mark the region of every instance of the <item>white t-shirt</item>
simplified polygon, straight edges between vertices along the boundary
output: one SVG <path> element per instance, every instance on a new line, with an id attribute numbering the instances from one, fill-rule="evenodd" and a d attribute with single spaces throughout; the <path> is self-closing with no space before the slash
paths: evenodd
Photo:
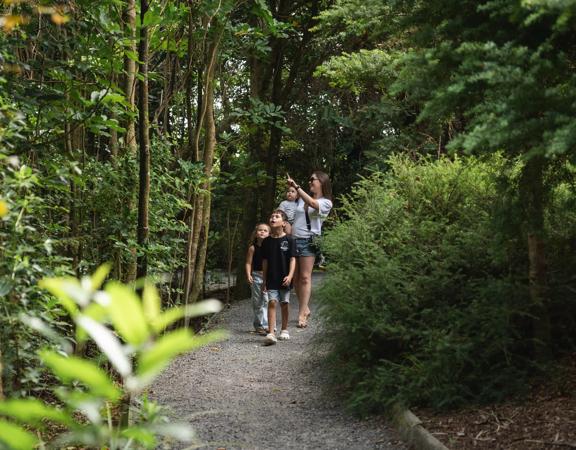
<path id="1" fill-rule="evenodd" d="M 313 235 L 320 235 L 321 233 L 322 224 L 328 216 L 333 205 L 329 199 L 323 197 L 316 200 L 319 202 L 319 210 L 314 209 L 306 204 L 303 200 L 299 199 L 297 205 L 295 212 L 295 216 L 292 231 L 292 235 L 297 238 L 307 238 Z M 310 220 L 311 230 L 308 231 L 304 208 L 308 208 L 308 212 Z"/>

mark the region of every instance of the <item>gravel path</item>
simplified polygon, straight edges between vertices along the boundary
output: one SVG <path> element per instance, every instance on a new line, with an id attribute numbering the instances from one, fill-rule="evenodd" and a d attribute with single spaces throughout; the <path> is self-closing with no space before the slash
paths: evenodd
<path id="1" fill-rule="evenodd" d="M 324 373 L 319 364 L 321 350 L 314 345 L 313 338 L 321 330 L 313 313 L 311 325 L 303 330 L 296 329 L 297 299 L 292 297 L 289 330 L 291 334 L 291 341 L 279 341 L 275 346 L 262 346 L 263 338 L 251 332 L 252 314 L 249 300 L 239 301 L 218 316 L 216 327 L 230 330 L 229 340 L 214 344 L 178 358 L 163 374 L 156 383 L 151 396 L 162 404 L 168 406 L 177 420 L 191 423 L 198 436 L 198 445 L 185 448 L 219 449 L 388 449 L 403 450 L 407 448 L 381 418 L 359 419 L 347 414 L 337 400 L 322 389 L 326 382 Z M 315 276 L 314 280 L 316 285 L 322 276 Z"/>

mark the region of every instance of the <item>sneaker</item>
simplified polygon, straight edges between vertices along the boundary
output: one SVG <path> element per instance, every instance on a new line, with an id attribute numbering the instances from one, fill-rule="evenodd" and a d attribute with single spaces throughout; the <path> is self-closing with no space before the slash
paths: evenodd
<path id="1" fill-rule="evenodd" d="M 290 336 L 287 330 L 282 330 L 278 338 L 280 340 L 289 340 L 290 338 Z"/>
<path id="2" fill-rule="evenodd" d="M 277 340 L 276 336 L 274 334 L 270 333 L 268 333 L 265 338 L 265 341 L 266 345 L 272 345 L 276 344 Z"/>

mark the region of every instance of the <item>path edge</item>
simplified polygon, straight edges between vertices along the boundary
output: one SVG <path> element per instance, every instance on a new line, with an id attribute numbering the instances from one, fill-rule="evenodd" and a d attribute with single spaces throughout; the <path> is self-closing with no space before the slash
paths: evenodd
<path id="1" fill-rule="evenodd" d="M 418 450 L 450 450 L 436 438 L 422 425 L 422 421 L 410 410 L 399 405 L 392 407 L 392 422 L 402 438 L 412 448 Z"/>

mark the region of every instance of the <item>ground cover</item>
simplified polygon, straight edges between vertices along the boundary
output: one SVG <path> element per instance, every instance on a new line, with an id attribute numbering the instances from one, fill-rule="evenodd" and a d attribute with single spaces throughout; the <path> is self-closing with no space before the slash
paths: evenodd
<path id="1" fill-rule="evenodd" d="M 576 448 L 576 353 L 562 361 L 556 374 L 548 379 L 537 381 L 527 395 L 496 404 L 479 407 L 474 407 L 443 413 L 437 413 L 423 409 L 414 411 L 429 431 L 452 450 L 484 449 L 531 450 Z"/>

